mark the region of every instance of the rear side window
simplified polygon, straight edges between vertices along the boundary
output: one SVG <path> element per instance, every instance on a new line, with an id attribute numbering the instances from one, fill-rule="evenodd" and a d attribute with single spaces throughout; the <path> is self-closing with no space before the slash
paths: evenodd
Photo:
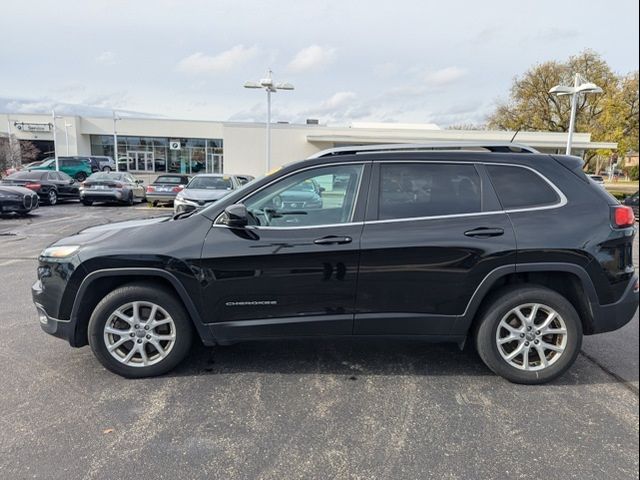
<path id="1" fill-rule="evenodd" d="M 379 195 L 379 220 L 435 216 L 481 212 L 481 181 L 474 165 L 466 165 L 417 163 L 415 164 L 381 164 Z"/>
<path id="2" fill-rule="evenodd" d="M 491 178 L 493 186 L 504 209 L 528 208 L 551 205 L 559 202 L 560 198 L 554 189 L 542 178 L 534 172 L 528 169 L 514 166 L 486 165 L 487 170 Z"/>

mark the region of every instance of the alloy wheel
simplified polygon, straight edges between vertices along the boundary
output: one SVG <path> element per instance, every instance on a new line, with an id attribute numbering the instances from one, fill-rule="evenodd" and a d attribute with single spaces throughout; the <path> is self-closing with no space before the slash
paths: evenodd
<path id="1" fill-rule="evenodd" d="M 567 345 L 567 328 L 565 322 L 556 310 L 546 305 L 538 303 L 526 303 L 512 309 L 504 315 L 499 324 L 496 333 L 496 344 L 501 357 L 511 366 L 521 370 L 530 371 L 542 370 L 557 362 L 564 352 Z"/>
<path id="2" fill-rule="evenodd" d="M 52 189 L 52 190 L 49 191 L 48 196 L 48 203 L 51 205 L 55 205 L 57 202 L 57 195 L 56 191 Z"/>
<path id="3" fill-rule="evenodd" d="M 161 362 L 171 351 L 175 345 L 176 335 L 176 326 L 170 315 L 160 306 L 154 303 L 146 301 L 138 301 L 124 304 L 116 309 L 109 317 L 104 326 L 103 337 L 107 350 L 111 356 L 121 363 L 133 367 L 147 367 Z"/>

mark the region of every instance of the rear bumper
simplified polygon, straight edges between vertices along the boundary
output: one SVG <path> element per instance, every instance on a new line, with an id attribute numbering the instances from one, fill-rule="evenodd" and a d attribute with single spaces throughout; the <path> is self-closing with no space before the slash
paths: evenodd
<path id="1" fill-rule="evenodd" d="M 118 201 L 122 201 L 126 199 L 128 194 L 123 191 L 116 191 L 112 190 L 104 191 L 96 191 L 86 190 L 80 193 L 80 199 L 83 200 L 99 202 Z"/>
<path id="2" fill-rule="evenodd" d="M 162 192 L 147 192 L 146 195 L 147 201 L 152 202 L 156 201 L 157 202 L 165 202 L 169 203 L 174 201 L 177 194 L 176 193 Z"/>
<path id="3" fill-rule="evenodd" d="M 604 305 L 599 305 L 594 309 L 593 328 L 592 334 L 608 332 L 616 330 L 629 323 L 634 316 L 638 308 L 639 297 L 638 284 L 638 276 L 634 275 L 621 298 L 615 303 Z"/>

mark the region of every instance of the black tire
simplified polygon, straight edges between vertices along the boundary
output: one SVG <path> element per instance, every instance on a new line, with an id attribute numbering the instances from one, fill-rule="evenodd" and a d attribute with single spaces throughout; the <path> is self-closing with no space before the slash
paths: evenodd
<path id="1" fill-rule="evenodd" d="M 86 180 L 87 176 L 84 172 L 80 172 L 75 175 L 75 179 L 80 182 L 82 182 Z"/>
<path id="2" fill-rule="evenodd" d="M 55 205 L 58 201 L 58 196 L 57 191 L 53 188 L 51 188 L 47 194 L 47 198 L 46 203 L 51 206 Z"/>
<path id="3" fill-rule="evenodd" d="M 118 288 L 110 293 L 98 303 L 91 316 L 88 327 L 88 340 L 94 354 L 104 367 L 117 374 L 127 378 L 141 378 L 162 375 L 174 369 L 186 356 L 190 350 L 193 340 L 193 326 L 189 317 L 182 304 L 171 291 L 165 288 L 142 283 L 132 283 Z M 167 355 L 156 364 L 145 366 L 129 366 L 119 361 L 109 352 L 105 343 L 104 332 L 105 325 L 114 311 L 123 305 L 134 301 L 151 302 L 161 307 L 171 316 L 175 326 L 175 343 Z"/>
<path id="4" fill-rule="evenodd" d="M 133 192 L 130 191 L 129 194 L 128 199 L 127 197 L 126 204 L 129 206 L 133 206 L 134 204 L 135 198 Z"/>
<path id="5" fill-rule="evenodd" d="M 102 171 L 105 172 L 111 172 L 111 168 L 108 166 L 106 166 L 102 168 Z"/>
<path id="6" fill-rule="evenodd" d="M 91 206 L 93 205 L 93 201 L 87 200 L 81 200 L 81 203 L 85 206 Z"/>
<path id="7" fill-rule="evenodd" d="M 542 384 L 560 377 L 572 366 L 581 348 L 583 334 L 582 323 L 574 307 L 566 298 L 555 291 L 536 285 L 521 285 L 517 286 L 506 287 L 493 294 L 479 314 L 475 332 L 475 344 L 479 355 L 485 364 L 495 373 L 514 383 L 527 384 Z M 500 353 L 496 336 L 501 321 L 513 308 L 530 303 L 540 304 L 553 310 L 560 316 L 566 326 L 566 344 L 563 351 L 554 362 L 539 370 L 528 371 L 511 365 Z M 534 337 L 544 341 L 549 337 L 535 337 L 536 329 L 534 327 L 531 333 Z M 534 353 L 533 358 L 540 358 L 539 353 Z M 533 344 L 536 340 L 532 339 L 530 345 L 534 348 Z"/>

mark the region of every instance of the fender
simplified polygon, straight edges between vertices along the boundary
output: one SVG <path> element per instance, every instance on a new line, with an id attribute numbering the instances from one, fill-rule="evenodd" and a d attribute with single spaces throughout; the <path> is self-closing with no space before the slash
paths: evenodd
<path id="1" fill-rule="evenodd" d="M 159 277 L 169 281 L 176 291 L 185 306 L 193 324 L 205 345 L 214 345 L 215 341 L 212 336 L 210 331 L 207 327 L 203 325 L 202 318 L 189 294 L 182 283 L 171 273 L 163 269 L 148 267 L 141 267 L 137 268 L 113 268 L 96 270 L 87 275 L 83 280 L 76 294 L 71 313 L 70 320 L 74 327 L 77 326 L 79 318 L 78 313 L 84 294 L 94 281 L 100 278 L 108 277 L 135 276 L 144 276 Z"/>
<path id="2" fill-rule="evenodd" d="M 500 266 L 488 273 L 479 285 L 470 300 L 464 312 L 457 323 L 456 328 L 457 333 L 463 331 L 467 333 L 474 319 L 480 305 L 488 293 L 494 286 L 499 279 L 507 275 L 515 273 L 540 272 L 561 272 L 570 273 L 576 275 L 580 281 L 588 298 L 588 301 L 593 318 L 591 323 L 595 323 L 599 317 L 601 309 L 595 287 L 587 271 L 582 267 L 576 264 L 561 262 L 542 262 L 538 263 L 531 263 Z"/>

